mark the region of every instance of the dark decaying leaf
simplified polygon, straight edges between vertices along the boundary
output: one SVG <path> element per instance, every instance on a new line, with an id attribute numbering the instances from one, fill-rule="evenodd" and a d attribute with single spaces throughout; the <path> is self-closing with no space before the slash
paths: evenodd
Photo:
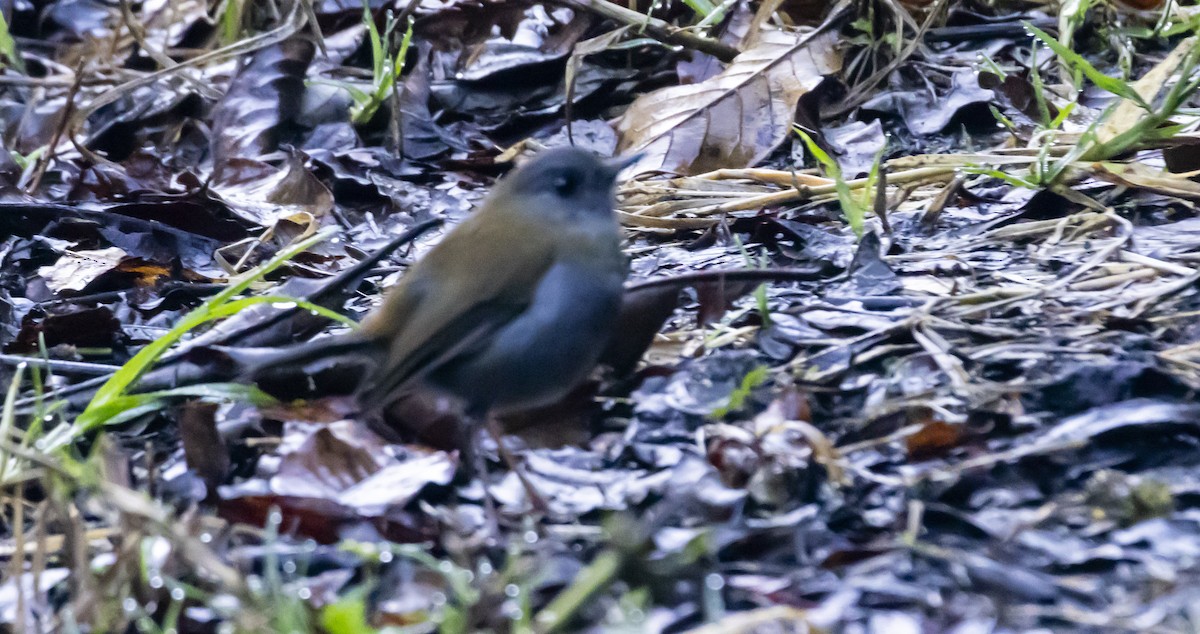
<path id="1" fill-rule="evenodd" d="M 1189 135 L 1181 135 L 1174 138 L 1169 146 L 1163 149 L 1163 158 L 1166 165 L 1171 172 L 1177 173 L 1192 172 L 1200 168 L 1200 138 Z M 0 167 L 0 175 L 4 168 Z M 1 156 L 0 161 L 4 161 Z"/>
<path id="2" fill-rule="evenodd" d="M 296 151 L 289 154 L 289 160 L 280 168 L 248 159 L 230 159 L 223 165 L 221 180 L 212 184 L 211 193 L 227 205 L 231 212 L 249 222 L 269 227 L 282 220 L 292 217 L 321 218 L 333 208 L 333 194 L 305 166 L 305 155 Z"/>
<path id="3" fill-rule="evenodd" d="M 856 177 L 869 172 L 878 154 L 888 143 L 880 121 L 877 119 L 868 123 L 853 121 L 841 126 L 823 128 L 822 133 L 823 140 L 836 152 L 839 166 L 845 176 Z"/>
<path id="4" fill-rule="evenodd" d="M 591 97 L 604 102 L 627 90 L 628 80 L 636 75 L 621 65 L 603 66 L 587 64 L 574 82 L 563 78 L 563 66 L 576 43 L 596 20 L 591 13 L 563 7 L 516 2 L 483 4 L 463 3 L 417 24 L 417 33 L 439 35 L 434 47 L 421 46 L 420 65 L 428 63 L 429 105 L 461 145 L 484 131 L 509 143 L 522 140 L 534 126 L 542 125 L 567 107 L 568 98 L 575 104 Z"/>
<path id="5" fill-rule="evenodd" d="M 65 344 L 81 348 L 109 348 L 123 343 L 124 337 L 120 322 L 108 307 L 101 306 L 92 308 L 81 308 L 66 307 L 62 312 L 56 312 L 40 319 L 28 314 L 16 339 L 5 346 L 5 353 L 33 353 L 38 351 L 39 339 L 44 340 L 47 347 Z"/>
<path id="6" fill-rule="evenodd" d="M 509 79 L 520 73 L 537 72 L 539 66 L 560 61 L 566 56 L 593 21 L 593 15 L 562 8 L 551 10 L 539 5 L 521 7 L 519 3 L 514 3 L 514 8 L 521 10 L 520 19 L 510 33 L 491 31 L 497 35 L 464 50 L 456 76 L 461 80 L 472 82 Z"/>
<path id="7" fill-rule="evenodd" d="M 693 174 L 720 168 L 735 168 L 753 165 L 764 157 L 790 134 L 795 112 L 801 98 L 816 87 L 826 75 L 837 71 L 841 66 L 841 55 L 836 46 L 837 32 L 828 29 L 801 33 L 764 30 L 755 46 L 739 55 L 723 73 L 698 84 L 666 88 L 639 97 L 616 124 L 621 136 L 619 149 L 622 153 L 645 152 L 646 156 L 629 168 L 628 174 L 660 170 L 685 174 Z"/>
<path id="8" fill-rule="evenodd" d="M 970 107 L 976 107 L 979 115 L 971 121 L 979 126 L 995 127 L 994 119 L 985 106 L 994 99 L 993 91 L 981 87 L 976 73 L 971 70 L 963 70 L 953 75 L 951 87 L 943 95 L 933 94 L 927 91 L 906 90 L 888 92 L 874 97 L 862 106 L 863 110 L 896 114 L 903 120 L 909 131 L 918 135 L 931 135 L 946 129 L 962 112 Z"/>
<path id="9" fill-rule="evenodd" d="M 1050 412 L 1061 415 L 1072 415 L 1089 409 L 1136 398 L 1161 398 L 1170 399 L 1186 397 L 1191 391 L 1175 377 L 1144 361 L 1129 360 L 1112 363 L 1080 365 L 1073 367 L 1051 382 L 1026 395 L 1024 399 L 1032 409 Z"/>
<path id="10" fill-rule="evenodd" d="M 1055 442 L 1070 440 L 1088 440 L 1103 436 L 1133 437 L 1144 434 L 1176 432 L 1195 435 L 1200 431 L 1200 405 L 1193 403 L 1176 403 L 1153 399 L 1134 399 L 1097 407 L 1064 420 L 1045 433 L 1045 440 Z"/>
<path id="11" fill-rule="evenodd" d="M 764 23 L 755 13 L 755 7 L 750 3 L 736 3 L 721 23 L 711 34 L 722 42 L 740 50 L 744 44 L 756 38 L 758 30 Z M 677 63 L 676 68 L 681 84 L 695 84 L 706 80 L 720 73 L 724 69 L 719 59 L 711 55 L 698 51 L 691 51 L 689 57 Z M 758 5 L 763 8 L 769 5 Z"/>
<path id="12" fill-rule="evenodd" d="M 216 500 L 217 487 L 224 483 L 231 465 L 229 451 L 218 432 L 216 416 L 218 406 L 214 403 L 190 402 L 181 407 L 179 420 L 181 441 L 188 468 L 197 474 L 204 483 L 210 499 Z"/>
<path id="13" fill-rule="evenodd" d="M 353 510 L 365 516 L 381 516 L 390 509 L 403 507 L 426 486 L 447 484 L 453 475 L 455 464 L 445 452 L 424 453 L 408 452 L 401 459 L 392 454 L 383 440 L 363 426 L 348 420 L 328 425 L 289 424 L 285 429 L 284 441 L 279 450 L 280 459 L 277 470 L 267 479 L 270 493 L 284 497 L 325 500 Z"/>
<path id="14" fill-rule="evenodd" d="M 556 73 L 553 80 L 528 86 L 508 82 L 497 84 L 468 82 L 457 80 L 436 81 L 431 84 L 432 101 L 438 108 L 450 110 L 471 116 L 477 124 L 486 130 L 501 134 L 518 127 L 522 123 L 539 120 L 562 112 L 566 102 L 565 82 Z M 608 68 L 586 64 L 577 77 L 573 97 L 576 103 L 594 95 L 612 92 L 624 81 L 634 76 L 634 72 L 624 68 Z"/>
<path id="15" fill-rule="evenodd" d="M 297 37 L 259 51 L 238 74 L 224 98 L 216 107 L 212 117 L 212 151 L 214 168 L 219 172 L 229 160 L 236 158 L 257 158 L 276 149 L 296 133 L 295 122 L 301 107 L 306 71 L 315 51 L 313 42 L 307 38 Z"/>
<path id="16" fill-rule="evenodd" d="M 144 87 L 109 105 L 99 109 L 89 117 L 89 134 L 85 144 L 92 150 L 103 153 L 113 161 L 123 161 L 136 151 L 149 144 L 158 147 L 165 143 L 174 142 L 185 128 L 180 122 L 199 115 L 202 109 L 202 99 L 192 91 L 190 85 L 183 84 L 185 90 L 165 90 L 159 86 Z M 180 156 L 187 148 L 187 144 L 193 139 L 179 139 Z"/>
<path id="17" fill-rule="evenodd" d="M 749 228 L 758 240 L 778 250 L 782 256 L 803 263 L 827 265 L 832 268 L 843 268 L 848 266 L 855 253 L 853 236 L 831 231 L 813 223 L 784 218 L 768 217 L 753 218 L 753 224 Z"/>
<path id="18" fill-rule="evenodd" d="M 212 274 L 212 254 L 222 243 L 200 231 L 205 223 L 197 223 L 192 213 L 196 208 L 183 201 L 157 204 L 73 205 L 46 203 L 0 203 L 0 229 L 15 235 L 28 236 L 44 233 L 77 242 L 82 236 L 102 238 L 105 243 L 121 248 L 130 255 L 158 262 L 169 262 L 179 258 L 187 268 Z M 225 227 L 210 222 L 208 228 L 223 236 Z M 177 228 L 166 221 L 178 221 L 189 226 L 187 230 Z"/>
<path id="19" fill-rule="evenodd" d="M 879 236 L 873 232 L 865 235 L 860 241 L 856 252 L 847 269 L 848 280 L 843 283 L 841 291 L 849 295 L 864 295 L 868 296 L 891 295 L 900 289 L 899 277 L 882 258 L 882 246 Z"/>
<path id="20" fill-rule="evenodd" d="M 1041 121 L 1043 116 L 1048 116 L 1052 119 L 1058 116 L 1058 109 L 1051 100 L 1045 100 L 1039 104 L 1037 97 L 1037 89 L 1028 78 L 1015 74 L 1008 74 L 1002 78 L 992 73 L 980 72 L 977 79 L 979 87 L 992 91 L 996 95 L 1006 101 L 1009 106 L 1022 114 L 1027 120 L 1036 122 Z M 1047 109 L 1044 115 L 1040 110 L 1041 105 Z"/>
<path id="21" fill-rule="evenodd" d="M 626 37 L 630 27 L 625 26 L 586 40 L 576 43 L 566 64 L 564 74 L 566 110 L 564 115 L 570 127 L 572 118 L 570 109 L 575 99 L 575 90 L 576 78 L 584 60 L 588 56 L 606 51 Z M 568 132 L 573 134 L 573 130 L 568 126 Z"/>
<path id="22" fill-rule="evenodd" d="M 465 139 L 448 131 L 436 122 L 429 106 L 431 96 L 430 85 L 430 74 L 427 47 L 419 47 L 418 62 L 403 82 L 399 99 L 402 152 L 403 158 L 417 160 L 429 160 L 451 150 L 465 151 L 469 148 Z"/>
<path id="23" fill-rule="evenodd" d="M 404 507 L 427 486 L 438 486 L 448 484 L 456 471 L 456 463 L 446 452 L 392 451 L 384 441 L 361 424 L 350 420 L 330 424 L 288 423 L 273 466 L 259 465 L 265 470 L 250 480 L 220 489 L 222 511 L 232 518 L 249 518 L 262 514 L 272 505 L 280 507 L 287 521 L 298 522 L 303 533 L 322 541 L 332 541 L 341 530 L 367 522 L 399 542 L 420 539 L 425 528 Z"/>

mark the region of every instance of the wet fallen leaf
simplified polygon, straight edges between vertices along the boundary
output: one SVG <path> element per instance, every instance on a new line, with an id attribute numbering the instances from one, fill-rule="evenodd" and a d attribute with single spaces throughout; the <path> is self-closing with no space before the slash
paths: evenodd
<path id="1" fill-rule="evenodd" d="M 212 116 L 214 165 L 220 181 L 227 162 L 235 158 L 256 159 L 279 148 L 280 143 L 286 141 L 301 107 L 305 72 L 316 50 L 313 42 L 306 38 L 298 37 L 258 51 L 238 75 L 223 99 L 217 106 Z"/>
<path id="2" fill-rule="evenodd" d="M 101 275 L 115 268 L 127 254 L 117 246 L 104 249 L 92 250 L 74 250 L 66 252 L 54 265 L 42 267 L 38 271 L 49 288 L 56 293 L 66 290 L 81 290 Z"/>
<path id="3" fill-rule="evenodd" d="M 757 45 L 738 56 L 723 73 L 699 84 L 666 88 L 639 97 L 616 124 L 620 135 L 619 151 L 623 153 L 646 152 L 645 156 L 626 171 L 630 174 L 659 170 L 691 174 L 722 168 L 748 167 L 760 160 L 790 134 L 797 103 L 829 74 L 841 68 L 841 56 L 836 47 L 837 35 L 831 30 L 803 32 L 763 31 Z"/>
<path id="4" fill-rule="evenodd" d="M 292 154 L 282 168 L 246 159 L 230 159 L 222 173 L 222 179 L 211 186 L 212 193 L 236 215 L 260 226 L 271 227 L 294 216 L 317 218 L 324 216 L 333 208 L 333 194 L 304 165 L 305 157 L 298 152 Z"/>
<path id="5" fill-rule="evenodd" d="M 187 464 L 204 482 L 210 497 L 215 500 L 217 487 L 224 482 L 230 468 L 229 452 L 218 431 L 216 417 L 218 405 L 214 403 L 190 402 L 181 407 L 180 424 L 180 436 Z"/>
<path id="6" fill-rule="evenodd" d="M 277 470 L 269 477 L 268 488 L 274 495 L 328 501 L 354 510 L 365 516 L 381 516 L 391 507 L 403 507 L 427 485 L 445 485 L 453 476 L 457 465 L 446 452 L 434 452 L 423 455 L 415 453 L 399 458 L 393 455 L 381 438 L 357 422 L 342 421 L 326 425 L 289 424 L 286 428 Z"/>
<path id="7" fill-rule="evenodd" d="M 979 116 L 972 119 L 973 123 L 990 127 L 996 124 L 985 106 L 994 99 L 993 91 L 980 86 L 977 74 L 972 70 L 961 70 L 953 75 L 951 86 L 941 94 L 924 91 L 909 91 L 905 90 L 891 91 L 877 95 L 863 104 L 862 108 L 869 111 L 894 113 L 903 118 L 908 129 L 919 135 L 932 135 L 945 129 L 968 109 L 974 107 Z"/>
<path id="8" fill-rule="evenodd" d="M 27 315 L 15 339 L 5 346 L 4 351 L 15 353 L 30 353 L 38 351 L 41 342 L 50 347 L 65 344 L 81 348 L 107 348 L 118 344 L 124 337 L 121 327 L 121 323 L 107 306 L 88 308 L 67 307 L 61 312 L 55 312 L 40 319 Z"/>

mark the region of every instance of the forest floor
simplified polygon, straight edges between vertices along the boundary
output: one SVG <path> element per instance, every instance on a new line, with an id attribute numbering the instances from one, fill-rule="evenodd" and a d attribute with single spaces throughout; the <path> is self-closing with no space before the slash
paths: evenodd
<path id="1" fill-rule="evenodd" d="M 166 1 L 0 0 L 0 385 L 7 386 L 0 414 L 0 623 L 13 632 L 878 632 L 1193 632 L 1200 628 L 1200 146 L 1200 11 L 1174 2 L 903 0 L 667 2 L 424 0 Z M 607 156 L 643 154 L 619 179 L 618 208 L 631 268 L 620 326 L 594 377 L 557 405 L 503 419 L 504 438 L 548 508 L 536 509 L 492 442 L 489 473 L 465 482 L 455 439 L 460 417 L 418 397 L 389 413 L 387 438 L 353 412 L 353 375 L 333 370 L 296 385 L 252 385 L 239 379 L 238 364 L 258 351 L 349 329 L 513 166 L 544 147 L 571 143 Z M 488 531 L 486 498 L 496 503 L 500 534 Z"/>

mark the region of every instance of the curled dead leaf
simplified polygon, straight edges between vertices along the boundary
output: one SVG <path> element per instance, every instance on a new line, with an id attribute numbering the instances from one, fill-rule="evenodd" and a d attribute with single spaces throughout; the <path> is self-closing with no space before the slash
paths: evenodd
<path id="1" fill-rule="evenodd" d="M 723 73 L 698 84 L 665 88 L 639 97 L 617 123 L 620 153 L 644 152 L 645 156 L 627 170 L 628 175 L 658 170 L 690 174 L 723 168 L 747 167 L 761 159 L 786 138 L 790 132 L 799 99 L 814 89 L 827 75 L 841 69 L 842 57 L 836 46 L 838 34 L 830 29 L 800 33 L 785 31 L 763 31 L 756 45 L 737 56 Z"/>

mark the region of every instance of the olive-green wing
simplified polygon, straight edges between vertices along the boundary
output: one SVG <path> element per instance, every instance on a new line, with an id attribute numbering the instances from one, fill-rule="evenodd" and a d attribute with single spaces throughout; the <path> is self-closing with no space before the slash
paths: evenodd
<path id="1" fill-rule="evenodd" d="M 485 347 L 491 336 L 524 310 L 525 306 L 494 304 L 480 304 L 434 333 L 425 345 L 410 352 L 400 362 L 383 366 L 369 381 L 359 398 L 368 410 L 386 406 L 391 398 L 412 380 L 418 379 L 445 363 L 461 355 L 470 355 L 472 351 Z"/>
<path id="2" fill-rule="evenodd" d="M 410 269 L 379 310 L 364 322 L 364 334 L 381 341 L 390 341 L 384 367 L 365 400 L 380 403 L 406 382 L 474 346 L 479 345 L 527 307 L 539 282 L 555 258 L 554 241 L 535 237 L 545 232 L 545 227 L 532 227 L 518 215 L 481 211 L 451 232 L 441 243 Z M 497 217 L 485 218 L 485 213 L 492 213 Z"/>

